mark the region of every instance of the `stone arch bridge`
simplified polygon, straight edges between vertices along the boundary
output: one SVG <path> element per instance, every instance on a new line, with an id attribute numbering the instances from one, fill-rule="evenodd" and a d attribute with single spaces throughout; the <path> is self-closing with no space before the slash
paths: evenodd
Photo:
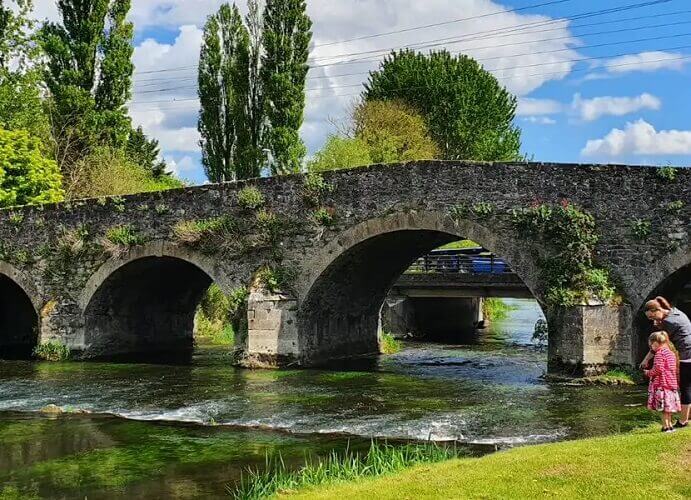
<path id="1" fill-rule="evenodd" d="M 388 291 L 402 272 L 420 255 L 451 241 L 468 237 L 505 259 L 539 301 L 550 322 L 549 362 L 551 370 L 597 371 L 613 365 L 633 365 L 645 348 L 639 311 L 645 299 L 656 292 L 676 297 L 689 281 L 691 265 L 691 169 L 527 163 L 501 164 L 426 161 L 331 172 L 320 177 L 299 175 L 49 205 L 0 211 L 0 357 L 28 357 L 35 344 L 56 341 L 67 345 L 78 357 L 89 358 L 169 351 L 191 347 L 195 308 L 211 282 L 239 298 L 239 324 L 247 323 L 236 345 L 241 363 L 253 366 L 317 365 L 336 358 L 372 353 L 378 349 L 378 313 Z M 598 265 L 609 270 L 624 301 L 616 305 L 550 306 L 546 297 L 541 240 L 525 236 L 511 220 L 511 211 L 544 203 L 559 204 L 567 200 L 594 215 L 600 237 L 596 250 Z"/>

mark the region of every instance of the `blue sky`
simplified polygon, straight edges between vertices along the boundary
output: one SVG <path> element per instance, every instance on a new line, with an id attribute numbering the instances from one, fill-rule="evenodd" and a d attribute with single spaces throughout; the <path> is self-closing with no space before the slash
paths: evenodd
<path id="1" fill-rule="evenodd" d="M 374 69 L 386 48 L 425 45 L 468 54 L 483 62 L 520 100 L 517 122 L 523 130 L 523 151 L 540 161 L 660 164 L 691 164 L 691 6 L 688 0 L 659 0 L 653 5 L 642 5 L 656 0 L 565 0 L 554 2 L 544 0 L 306 0 L 315 26 L 305 124 L 301 132 L 310 152 L 314 152 L 334 130 L 333 122 L 343 121 L 368 70 Z M 133 120 L 161 142 L 165 157 L 179 175 L 195 183 L 203 182 L 196 128 L 195 76 L 202 28 L 206 17 L 220 7 L 221 0 L 133 0 L 132 19 L 136 24 L 135 91 L 130 108 Z M 56 18 L 54 0 L 37 0 L 36 17 Z M 621 8 L 606 15 L 598 11 Z M 371 36 L 394 31 L 403 32 L 382 36 Z M 244 0 L 238 4 L 244 10 Z"/>

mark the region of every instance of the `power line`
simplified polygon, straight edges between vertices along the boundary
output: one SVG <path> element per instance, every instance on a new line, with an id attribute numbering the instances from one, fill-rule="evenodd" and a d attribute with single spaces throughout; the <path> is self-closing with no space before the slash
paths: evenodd
<path id="1" fill-rule="evenodd" d="M 595 11 L 588 11 L 570 16 L 554 20 L 526 23 L 510 27 L 497 28 L 464 35 L 464 41 L 470 41 L 476 39 L 481 39 L 506 33 L 511 33 L 523 30 L 530 27 L 539 27 L 535 25 L 547 25 L 557 23 L 564 23 L 565 21 L 581 19 L 643 8 L 654 5 L 666 3 L 674 0 L 651 0 L 649 1 L 633 4 L 629 4 L 617 7 Z M 140 75 L 153 74 L 171 72 L 185 71 L 197 69 L 198 65 L 190 65 L 172 68 L 156 70 L 141 71 L 136 74 Z M 311 68 L 324 67 L 335 65 L 348 64 L 360 61 L 341 61 L 336 63 L 317 65 L 312 65 Z M 343 54 L 338 57 L 357 55 L 360 53 L 352 53 L 350 54 Z M 377 52 L 389 52 L 391 49 L 378 49 Z M 329 58 L 334 58 L 337 56 L 332 56 Z"/>
<path id="2" fill-rule="evenodd" d="M 461 18 L 453 20 L 417 26 L 397 30 L 386 32 L 367 35 L 315 45 L 314 48 L 317 48 L 367 39 L 375 38 L 425 29 L 447 25 L 466 21 L 479 19 L 507 13 L 513 13 L 530 9 L 564 3 L 572 0 L 557 0 L 511 9 L 506 9 L 476 16 Z M 659 0 L 655 3 L 664 3 L 672 0 Z"/>
<path id="3" fill-rule="evenodd" d="M 595 48 L 652 41 L 691 36 L 691 32 L 676 34 L 643 38 L 638 39 L 609 42 L 580 47 L 580 49 L 589 48 Z M 574 49 L 568 48 L 553 49 L 542 51 L 534 51 L 515 54 L 509 54 L 475 59 L 481 63 L 492 60 L 531 55 L 542 55 L 568 51 Z M 137 94 L 144 94 L 168 92 L 178 90 L 196 90 L 197 86 L 186 85 L 140 91 L 134 93 Z M 306 88 L 306 91 L 325 90 L 335 88 L 346 88 L 359 86 L 361 83 L 358 84 L 310 88 Z M 582 62 L 593 58 L 582 58 L 565 61 L 558 61 L 550 63 L 538 63 L 538 65 L 553 64 L 560 64 L 564 62 Z M 679 22 L 660 25 L 653 27 L 663 27 L 681 24 L 687 24 L 690 22 Z M 513 68 L 494 68 L 486 70 L 492 72 L 507 69 L 515 69 Z M 676 50 L 674 49 L 660 49 L 663 50 Z M 526 67 L 524 66 L 518 66 L 517 68 Z M 498 46 L 503 48 L 504 45 Z M 609 56 L 616 57 L 619 55 Z"/>
<path id="4" fill-rule="evenodd" d="M 459 37 L 450 37 L 425 41 L 403 47 L 398 46 L 358 52 L 354 52 L 316 58 L 311 59 L 314 61 L 325 59 L 332 59 L 383 52 L 384 53 L 403 48 L 413 48 L 417 46 L 427 47 L 427 44 L 439 45 L 435 42 L 448 42 L 449 40 L 462 41 L 488 38 L 492 38 L 498 35 L 503 36 L 514 36 L 522 34 L 530 34 L 530 32 L 523 32 L 525 29 L 530 28 L 554 24 L 562 24 L 568 20 L 570 21 L 638 9 L 650 6 L 652 2 L 642 2 L 644 3 L 633 4 L 595 11 L 589 11 L 562 18 L 545 21 L 538 21 L 477 32 L 466 34 Z M 660 2 L 672 1 L 670 0 L 656 0 Z"/>
<path id="5" fill-rule="evenodd" d="M 600 57 L 585 58 L 548 63 L 539 63 L 528 65 L 493 69 L 488 72 L 511 70 L 566 63 L 611 59 L 628 56 L 637 55 L 639 52 L 633 53 L 623 53 Z M 149 101 L 133 101 L 128 104 L 153 104 L 157 103 L 166 104 L 173 104 L 184 102 L 198 101 L 198 98 L 173 99 Z M 646 61 L 646 63 L 677 61 L 691 59 L 691 54 L 670 58 L 663 58 Z M 323 96 L 312 96 L 310 99 L 342 97 L 360 95 L 360 91 L 356 93 L 327 95 Z M 537 76 L 545 76 L 566 73 L 563 69 L 562 71 L 539 73 L 534 73 L 520 76 L 525 78 Z M 642 64 L 637 61 L 636 62 L 615 64 L 606 66 L 609 68 L 624 67 Z M 661 51 L 668 50 L 678 50 L 691 48 L 691 45 L 657 49 Z M 403 87 L 393 90 L 408 90 L 423 89 L 427 86 L 417 86 L 413 87 Z M 591 68 L 582 68 L 567 71 L 570 73 L 587 71 Z M 498 76 L 497 79 L 506 79 L 512 76 Z M 328 87 L 311 90 L 328 90 Z"/>

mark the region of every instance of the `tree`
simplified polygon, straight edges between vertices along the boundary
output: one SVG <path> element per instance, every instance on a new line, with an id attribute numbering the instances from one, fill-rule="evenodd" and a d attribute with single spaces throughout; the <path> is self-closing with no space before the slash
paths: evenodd
<path id="1" fill-rule="evenodd" d="M 336 135 L 331 135 L 327 140 L 323 148 L 315 154 L 313 159 L 308 164 L 308 170 L 311 172 L 319 172 L 323 171 L 369 165 L 372 161 L 368 144 L 358 138 L 341 137 Z"/>
<path id="2" fill-rule="evenodd" d="M 464 55 L 454 56 L 446 51 L 423 54 L 408 50 L 401 50 L 386 57 L 377 71 L 371 73 L 363 94 L 365 100 L 403 101 L 421 113 L 425 120 L 432 137 L 439 147 L 443 159 L 465 159 L 507 161 L 520 159 L 520 129 L 514 125 L 516 98 L 500 85 L 495 78 L 474 60 Z"/>
<path id="3" fill-rule="evenodd" d="M 365 101 L 355 107 L 352 117 L 355 137 L 367 145 L 372 161 L 376 163 L 385 163 L 437 158 L 438 154 L 438 147 L 431 138 L 423 117 L 409 106 L 399 101 Z"/>
<path id="4" fill-rule="evenodd" d="M 51 96 L 49 111 L 53 138 L 55 142 L 56 156 L 63 169 L 89 153 L 95 147 L 105 146 L 123 147 L 131 130 L 130 120 L 124 106 L 130 95 L 133 66 L 131 61 L 132 51 L 133 25 L 125 19 L 130 8 L 130 0 L 58 0 L 58 6 L 62 19 L 62 25 L 47 22 L 41 30 L 40 39 L 47 61 L 45 80 Z"/>
<path id="5" fill-rule="evenodd" d="M 16 0 L 13 7 L 7 6 L 0 0 L 0 127 L 9 130 L 26 130 L 33 136 L 40 138 L 45 145 L 49 143 L 49 130 L 47 118 L 44 112 L 41 96 L 39 63 L 37 59 L 38 53 L 31 33 L 35 23 L 28 17 L 34 4 L 29 0 Z"/>
<path id="6" fill-rule="evenodd" d="M 62 200 L 64 195 L 61 185 L 61 175 L 57 164 L 52 160 L 45 158 L 42 154 L 40 141 L 32 137 L 25 131 L 9 131 L 0 129 L 0 207 L 29 204 L 57 202 Z"/>
<path id="7" fill-rule="evenodd" d="M 249 60 L 249 35 L 237 7 L 223 4 L 216 15 L 210 16 L 205 26 L 199 66 L 198 89 L 201 106 L 198 128 L 201 134 L 202 162 L 208 178 L 213 182 L 222 182 L 254 176 L 255 172 L 244 170 L 248 165 L 242 162 L 241 155 L 248 141 L 246 113 L 248 108 Z"/>
<path id="8" fill-rule="evenodd" d="M 312 23 L 306 12 L 306 0 L 268 0 L 264 12 L 263 35 L 264 53 L 262 59 L 261 76 L 268 128 L 266 132 L 266 144 L 271 153 L 270 166 L 272 174 L 281 174 L 299 171 L 304 157 L 306 153 L 306 149 L 299 135 L 299 130 L 303 122 L 305 102 L 305 84 L 308 68 L 307 64 Z"/>
<path id="9" fill-rule="evenodd" d="M 130 133 L 126 147 L 126 151 L 128 158 L 146 170 L 150 172 L 153 177 L 157 178 L 167 174 L 166 170 L 167 166 L 164 160 L 160 159 L 160 152 L 159 141 L 155 139 L 148 139 L 140 125 Z"/>

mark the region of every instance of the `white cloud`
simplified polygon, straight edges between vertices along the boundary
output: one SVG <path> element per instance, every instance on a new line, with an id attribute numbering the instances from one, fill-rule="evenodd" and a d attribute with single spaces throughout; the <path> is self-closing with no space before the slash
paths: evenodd
<path id="1" fill-rule="evenodd" d="M 198 166 L 195 160 L 190 156 L 185 156 L 177 160 L 172 157 L 168 157 L 165 159 L 169 170 L 173 173 L 180 178 L 185 178 L 191 175 L 197 170 Z"/>
<path id="2" fill-rule="evenodd" d="M 563 109 L 563 105 L 558 101 L 550 99 L 526 98 L 519 99 L 516 115 L 521 116 L 547 115 L 560 113 Z"/>
<path id="3" fill-rule="evenodd" d="M 534 124 L 545 125 L 553 125 L 557 123 L 557 121 L 553 119 L 546 116 L 528 116 L 523 118 L 523 121 Z"/>
<path id="4" fill-rule="evenodd" d="M 659 110 L 661 106 L 661 100 L 652 94 L 644 93 L 635 97 L 620 97 L 604 96 L 587 99 L 582 98 L 580 94 L 575 94 L 572 103 L 572 112 L 584 121 L 593 121 L 603 116 L 609 115 L 614 116 L 621 116 L 635 112 L 644 109 Z"/>
<path id="5" fill-rule="evenodd" d="M 609 60 L 603 65 L 606 70 L 611 73 L 644 72 L 650 72 L 662 69 L 681 70 L 685 65 L 691 61 L 688 57 L 686 59 L 682 59 L 685 55 L 681 53 L 658 51 L 648 51 L 637 54 L 621 56 Z"/>
<path id="6" fill-rule="evenodd" d="M 635 122 L 627 123 L 624 130 L 612 129 L 603 139 L 589 140 L 581 153 L 585 156 L 617 157 L 629 154 L 646 155 L 691 155 L 691 131 L 669 130 L 658 131 L 650 124 L 641 119 Z"/>

